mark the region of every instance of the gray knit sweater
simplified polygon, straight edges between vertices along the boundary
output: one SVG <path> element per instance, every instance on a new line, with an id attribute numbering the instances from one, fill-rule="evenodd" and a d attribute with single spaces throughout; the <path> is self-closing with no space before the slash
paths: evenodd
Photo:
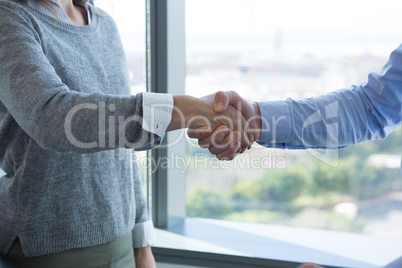
<path id="1" fill-rule="evenodd" d="M 25 256 L 36 256 L 58 252 L 72 248 L 89 246 L 113 240 L 132 231 L 136 222 L 147 221 L 145 200 L 141 193 L 141 184 L 136 165 L 131 159 L 133 150 L 120 148 L 149 149 L 154 135 L 142 130 L 142 95 L 130 96 L 130 88 L 125 58 L 116 27 L 112 19 L 100 10 L 93 12 L 92 22 L 89 26 L 79 27 L 59 22 L 28 7 L 23 0 L 14 1 L 0 0 L 0 165 L 7 174 L 0 179 L 0 254 L 6 254 L 15 239 L 19 236 Z"/>

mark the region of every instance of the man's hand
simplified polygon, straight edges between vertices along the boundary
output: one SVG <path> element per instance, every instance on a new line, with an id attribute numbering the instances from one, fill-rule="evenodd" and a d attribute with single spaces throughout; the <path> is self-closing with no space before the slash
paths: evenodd
<path id="1" fill-rule="evenodd" d="M 221 91 L 207 97 L 209 98 L 214 97 L 214 111 L 217 113 L 224 113 L 228 110 L 235 109 L 239 112 L 245 120 L 244 129 L 240 132 L 236 133 L 236 135 L 240 135 L 241 140 L 240 147 L 233 155 L 228 152 L 232 149 L 230 146 L 231 142 L 230 141 L 234 136 L 230 129 L 223 125 L 219 126 L 211 133 L 202 130 L 210 130 L 205 126 L 195 129 L 189 129 L 188 132 L 189 137 L 199 139 L 199 144 L 202 148 L 206 148 L 219 159 L 221 155 L 230 155 L 229 159 L 233 159 L 237 154 L 242 153 L 248 148 L 259 138 L 261 131 L 261 123 L 259 107 L 256 103 L 251 104 L 244 99 L 235 92 L 234 91 L 222 92 Z"/>
<path id="2" fill-rule="evenodd" d="M 136 268 L 156 268 L 155 260 L 150 246 L 146 246 L 148 247 L 139 248 L 135 248 L 134 251 L 134 253 Z"/>
<path id="3" fill-rule="evenodd" d="M 243 98 L 235 91 L 228 91 L 226 92 L 220 91 L 215 94 L 214 99 L 214 111 L 218 113 L 223 113 L 227 109 L 229 105 L 240 111 L 243 116 L 248 122 L 248 132 L 254 135 L 254 141 L 258 139 L 260 135 L 261 124 L 259 106 L 255 103 L 251 104 Z"/>
<path id="4" fill-rule="evenodd" d="M 239 110 L 234 107 L 229 105 L 224 110 L 219 113 L 214 110 L 215 94 L 200 98 L 196 98 L 188 96 L 174 96 L 174 106 L 171 123 L 168 125 L 167 131 L 183 128 L 189 128 L 191 133 L 199 137 L 208 137 L 212 145 L 207 147 L 215 149 L 211 151 L 216 155 L 218 159 L 232 159 L 245 148 L 251 145 L 255 141 L 252 133 L 247 131 L 247 121 Z"/>

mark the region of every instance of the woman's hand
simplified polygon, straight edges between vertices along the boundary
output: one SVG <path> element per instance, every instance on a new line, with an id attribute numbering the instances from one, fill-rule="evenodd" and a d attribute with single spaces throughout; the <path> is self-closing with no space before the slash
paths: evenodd
<path id="1" fill-rule="evenodd" d="M 216 114 L 226 115 L 227 113 L 232 114 L 232 120 L 237 121 L 233 118 L 242 118 L 236 126 L 239 128 L 232 128 L 224 123 L 218 127 L 202 126 L 198 128 L 192 127 L 187 132 L 189 137 L 198 139 L 199 146 L 203 148 L 208 148 L 211 153 L 217 156 L 218 159 L 233 159 L 237 154 L 242 153 L 254 143 L 259 138 L 261 129 L 261 124 L 259 107 L 256 103 L 252 104 L 248 102 L 234 91 L 223 92 L 221 91 L 214 94 L 201 98 L 209 103 L 213 103 L 213 108 L 216 115 L 214 116 L 220 117 Z M 236 148 L 236 152 L 233 154 L 233 147 L 231 145 L 235 139 L 240 139 L 240 147 Z"/>
<path id="2" fill-rule="evenodd" d="M 154 257 L 150 246 L 145 247 L 141 248 L 136 248 L 134 249 L 134 253 L 136 268 L 156 268 L 156 265 Z"/>
<path id="3" fill-rule="evenodd" d="M 247 130 L 247 121 L 239 110 L 232 106 L 227 107 L 223 112 L 219 113 L 215 112 L 214 108 L 215 98 L 215 94 L 201 98 L 197 98 L 189 96 L 174 96 L 174 106 L 171 122 L 166 131 L 170 131 L 182 128 L 187 128 L 197 133 L 197 137 L 210 137 L 208 140 L 210 144 L 202 144 L 201 146 L 205 148 L 212 147 L 216 149 L 215 153 L 218 159 L 225 159 L 230 160 L 232 159 L 255 141 L 252 133 Z"/>

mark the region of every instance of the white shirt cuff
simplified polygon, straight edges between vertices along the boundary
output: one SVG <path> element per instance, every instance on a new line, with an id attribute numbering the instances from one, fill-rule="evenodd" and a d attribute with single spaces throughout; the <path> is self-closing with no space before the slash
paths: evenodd
<path id="1" fill-rule="evenodd" d="M 150 219 L 149 221 L 142 222 L 140 223 L 136 223 L 132 232 L 133 240 L 133 247 L 136 248 L 146 247 L 156 243 L 156 236 L 154 228 L 153 223 Z"/>
<path id="2" fill-rule="evenodd" d="M 168 94 L 152 93 L 146 92 L 142 94 L 143 98 L 142 102 L 143 108 L 143 129 L 149 132 L 157 135 L 162 138 L 164 137 L 166 130 L 170 123 L 172 118 L 172 113 L 174 104 L 172 95 Z"/>

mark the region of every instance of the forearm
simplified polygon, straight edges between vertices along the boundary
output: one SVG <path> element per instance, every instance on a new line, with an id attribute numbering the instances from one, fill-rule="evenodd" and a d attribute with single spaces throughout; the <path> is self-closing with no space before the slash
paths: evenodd
<path id="1" fill-rule="evenodd" d="M 263 132 L 258 142 L 268 147 L 295 148 L 337 148 L 370 140 L 383 138 L 393 131 L 401 123 L 402 83 L 402 44 L 392 52 L 388 61 L 380 71 L 370 73 L 367 82 L 350 88 L 333 92 L 320 96 L 297 101 L 290 99 L 286 101 L 268 102 L 260 102 Z"/>
<path id="2" fill-rule="evenodd" d="M 377 106 L 375 97 L 373 103 L 372 99 L 368 98 L 361 85 L 349 90 L 342 90 L 333 92 L 320 96 L 296 101 L 291 99 L 285 101 L 263 102 L 258 103 L 261 109 L 262 121 L 262 134 L 258 141 L 262 145 L 269 147 L 296 149 L 313 148 L 329 148 L 334 149 L 339 148 L 369 140 L 377 139 L 385 137 L 399 124 L 398 120 L 391 121 L 387 119 L 391 116 L 389 113 L 378 114 L 378 108 L 381 112 L 381 107 Z M 400 101 L 396 100 L 398 108 L 398 113 L 400 108 Z"/>
<path id="3" fill-rule="evenodd" d="M 174 96 L 173 99 L 174 107 L 172 113 L 172 118 L 170 123 L 167 129 L 167 132 L 179 129 L 184 128 L 187 126 L 188 121 L 192 116 L 193 110 L 192 103 L 198 102 L 197 101 L 197 99 L 193 97 L 189 96 Z"/>
<path id="4" fill-rule="evenodd" d="M 134 253 L 135 263 L 137 268 L 155 268 L 156 266 L 154 257 L 152 252 L 151 247 L 147 246 L 148 247 L 138 248 L 134 248 Z"/>
<path id="5" fill-rule="evenodd" d="M 181 95 L 183 96 L 174 96 L 173 98 L 174 106 L 172 114 L 172 118 L 170 123 L 166 131 L 171 131 L 179 129 L 191 127 L 194 128 L 205 125 L 211 126 L 212 122 L 211 120 L 216 115 L 213 111 L 213 103 L 210 103 L 202 99 L 189 96 Z"/>
<path id="6" fill-rule="evenodd" d="M 254 114 L 255 118 L 256 128 L 253 130 L 256 135 L 255 136 L 255 140 L 258 140 L 261 136 L 262 123 L 261 116 L 261 112 L 259 106 L 255 101 L 252 105 L 253 106 Z"/>
<path id="7" fill-rule="evenodd" d="M 145 247 L 137 248 L 134 248 L 134 255 L 135 259 L 138 259 L 143 257 L 144 256 L 150 254 L 148 253 L 152 253 L 151 247 L 149 246 Z"/>

